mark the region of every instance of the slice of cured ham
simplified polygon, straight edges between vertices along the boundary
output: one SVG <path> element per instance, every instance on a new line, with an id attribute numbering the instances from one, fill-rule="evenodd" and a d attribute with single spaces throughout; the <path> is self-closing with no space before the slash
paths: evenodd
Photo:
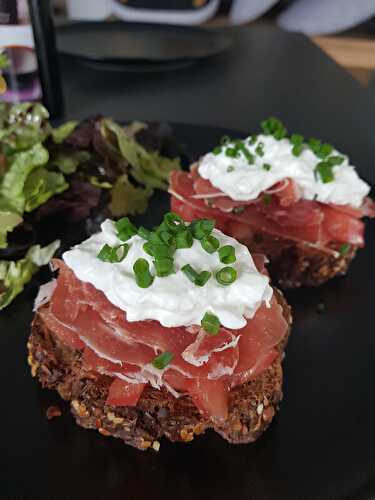
<path id="1" fill-rule="evenodd" d="M 199 218 L 212 218 L 216 220 L 216 226 L 226 233 L 245 243 L 251 240 L 253 234 L 265 233 L 300 243 L 312 244 L 323 251 L 329 251 L 329 245 L 333 243 L 347 243 L 360 247 L 364 245 L 364 224 L 360 219 L 365 216 L 375 217 L 375 203 L 367 197 L 364 202 L 363 206 L 357 209 L 349 206 L 327 205 L 311 200 L 303 200 L 295 183 L 290 178 L 278 183 L 267 191 L 257 199 L 247 202 L 240 202 L 233 200 L 226 196 L 220 196 L 220 191 L 213 187 L 208 180 L 200 178 L 196 168 L 192 173 L 172 171 L 170 186 L 172 197 L 171 205 L 173 210 L 189 221 Z"/>
<path id="2" fill-rule="evenodd" d="M 125 312 L 111 304 L 104 295 L 90 284 L 81 282 L 63 262 L 57 260 L 53 262 L 59 273 L 49 305 L 41 307 L 40 312 L 48 328 L 66 345 L 83 351 L 83 370 L 92 370 L 113 377 L 106 404 L 114 405 L 136 405 L 147 383 L 159 388 L 163 386 L 177 396 L 188 393 L 199 410 L 213 419 L 224 419 L 228 411 L 228 392 L 230 388 L 253 378 L 269 367 L 279 354 L 275 347 L 285 336 L 288 326 L 276 299 L 271 300 L 271 307 L 261 306 L 253 318 L 240 330 L 221 329 L 217 335 L 211 337 L 199 327 L 165 328 L 155 321 L 127 322 Z M 164 370 L 158 370 L 151 363 L 156 355 L 167 351 L 173 354 L 172 360 Z M 260 269 L 264 268 L 264 258 L 257 256 L 256 261 Z"/>

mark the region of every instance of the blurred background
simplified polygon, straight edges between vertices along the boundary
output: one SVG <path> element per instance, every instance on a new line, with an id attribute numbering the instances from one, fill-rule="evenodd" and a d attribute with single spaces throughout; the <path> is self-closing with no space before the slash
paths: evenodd
<path id="1" fill-rule="evenodd" d="M 0 0 L 0 69 L 3 73 L 0 83 L 1 100 L 37 100 L 42 93 L 41 84 L 37 76 L 37 58 L 33 50 L 35 37 L 45 37 L 46 51 L 55 45 L 51 40 L 50 28 L 38 25 L 38 17 L 43 19 L 43 13 L 34 13 L 34 36 L 30 24 L 29 2 L 31 10 L 51 9 L 55 26 L 60 27 L 72 22 L 111 22 L 119 20 L 135 23 L 154 23 L 178 26 L 200 26 L 212 30 L 238 25 L 270 25 L 285 31 L 303 33 L 340 65 L 349 71 L 361 85 L 368 87 L 375 72 L 375 0 L 189 0 L 54 0 L 37 2 L 25 0 Z M 73 45 L 77 53 L 77 38 L 63 42 L 71 54 Z M 49 87 L 53 75 L 47 75 Z M 82 41 L 83 53 L 87 46 Z M 127 71 L 135 68 L 127 66 Z M 82 28 L 79 34 L 82 40 Z M 87 43 L 92 43 L 93 37 Z"/>
<path id="2" fill-rule="evenodd" d="M 209 27 L 219 27 L 228 25 L 257 23 L 272 24 L 286 31 L 305 33 L 309 37 L 338 63 L 348 69 L 356 79 L 366 86 L 371 80 L 375 71 L 375 0 L 369 0 L 161 0 L 53 0 L 54 10 L 58 23 L 68 19 L 82 20 L 105 19 L 122 19 L 127 21 L 156 22 L 164 22 L 174 24 L 199 24 Z"/>

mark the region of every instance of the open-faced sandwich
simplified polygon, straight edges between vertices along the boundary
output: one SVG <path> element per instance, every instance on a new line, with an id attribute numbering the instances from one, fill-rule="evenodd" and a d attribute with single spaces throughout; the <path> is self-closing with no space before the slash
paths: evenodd
<path id="1" fill-rule="evenodd" d="M 330 145 L 315 139 L 306 140 L 300 135 L 287 136 L 286 129 L 278 119 L 271 118 L 262 122 L 263 133 L 239 141 L 225 137 L 221 143 L 192 166 L 190 172 L 172 172 L 170 186 L 172 209 L 188 221 L 199 217 L 214 218 L 219 229 L 247 245 L 251 251 L 264 253 L 270 258 L 270 275 L 284 287 L 319 285 L 337 275 L 345 273 L 358 248 L 364 247 L 364 216 L 375 216 L 375 204 L 368 196 L 371 187 L 360 178 L 346 156 L 338 152 Z"/>
<path id="2" fill-rule="evenodd" d="M 53 262 L 58 277 L 41 288 L 35 304 L 36 311 L 28 344 L 30 369 L 44 387 L 56 389 L 62 398 L 69 401 L 77 423 L 83 427 L 97 429 L 105 436 L 115 436 L 140 449 L 159 449 L 159 438 L 164 436 L 173 441 L 190 441 L 210 427 L 231 443 L 246 443 L 256 440 L 270 423 L 282 397 L 282 360 L 291 322 L 289 307 L 279 292 L 271 287 L 262 256 L 250 254 L 248 248 L 215 228 L 212 220 L 206 219 L 187 224 L 176 214 L 168 213 L 160 226 L 150 231 L 141 226 L 138 230 L 126 217 L 117 222 L 105 221 L 99 233 L 63 254 L 63 259 Z"/>

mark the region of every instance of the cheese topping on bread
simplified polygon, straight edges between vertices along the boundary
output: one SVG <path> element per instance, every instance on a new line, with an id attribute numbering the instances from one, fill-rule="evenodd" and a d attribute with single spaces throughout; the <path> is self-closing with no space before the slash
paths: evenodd
<path id="1" fill-rule="evenodd" d="M 125 258 L 120 262 L 114 263 L 102 261 L 97 257 L 104 245 L 113 248 L 125 243 L 119 239 L 114 221 L 106 220 L 101 227 L 101 231 L 63 254 L 64 261 L 81 281 L 90 283 L 103 293 L 111 303 L 125 311 L 128 321 L 156 320 L 162 325 L 168 327 L 199 325 L 206 312 L 216 315 L 222 325 L 233 330 L 246 326 L 246 318 L 252 318 L 263 301 L 268 305 L 272 297 L 272 291 L 268 277 L 258 271 L 247 247 L 213 228 L 210 236 L 217 240 L 219 248 L 231 247 L 236 260 L 229 265 L 236 275 L 235 280 L 229 284 L 221 284 L 216 274 L 228 265 L 221 261 L 219 251 L 209 252 L 202 247 L 202 240 L 194 238 L 191 247 L 177 249 L 174 254 L 173 273 L 163 277 L 156 276 L 154 271 L 155 259 L 144 250 L 145 239 L 136 234 L 127 240 L 128 252 Z M 148 262 L 153 281 L 148 287 L 142 288 L 137 284 L 133 267 L 138 258 Z M 188 264 L 199 276 L 203 271 L 211 274 L 203 286 L 195 284 L 182 269 Z"/>

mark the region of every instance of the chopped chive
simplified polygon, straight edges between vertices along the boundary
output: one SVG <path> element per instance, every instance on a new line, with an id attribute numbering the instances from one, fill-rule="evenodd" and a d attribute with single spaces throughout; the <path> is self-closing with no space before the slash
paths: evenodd
<path id="1" fill-rule="evenodd" d="M 146 240 L 149 240 L 151 232 L 151 231 L 142 226 L 140 226 L 138 230 L 138 235 L 142 238 Z"/>
<path id="2" fill-rule="evenodd" d="M 152 362 L 152 365 L 156 368 L 160 370 L 164 369 L 172 360 L 174 355 L 170 352 L 166 351 L 156 356 Z"/>
<path id="3" fill-rule="evenodd" d="M 339 251 L 340 255 L 343 256 L 347 254 L 351 249 L 351 245 L 347 243 L 345 243 L 340 246 Z"/>
<path id="4" fill-rule="evenodd" d="M 209 235 L 212 231 L 215 225 L 215 221 L 211 219 L 199 219 L 193 221 L 190 226 L 194 238 L 199 240 Z"/>
<path id="5" fill-rule="evenodd" d="M 272 199 L 272 195 L 267 193 L 265 193 L 262 198 L 262 200 L 263 204 L 267 206 L 268 205 L 271 203 Z"/>
<path id="6" fill-rule="evenodd" d="M 191 248 L 193 244 L 193 237 L 191 232 L 189 228 L 186 229 L 176 234 L 176 248 L 179 249 L 187 248 Z"/>
<path id="7" fill-rule="evenodd" d="M 143 246 L 143 249 L 148 255 L 153 256 L 152 244 L 150 242 L 146 242 Z"/>
<path id="8" fill-rule="evenodd" d="M 112 247 L 107 244 L 104 245 L 98 254 L 97 257 L 104 262 L 118 263 L 123 261 L 127 255 L 130 247 L 125 243 L 123 244 Z"/>
<path id="9" fill-rule="evenodd" d="M 175 233 L 180 229 L 184 228 L 185 226 L 183 219 L 180 216 L 173 212 L 170 212 L 164 215 L 164 223 L 166 227 L 170 232 Z"/>
<path id="10" fill-rule="evenodd" d="M 135 226 L 131 223 L 128 217 L 124 217 L 119 220 L 115 223 L 115 226 L 117 230 L 117 234 L 118 238 L 122 241 L 126 241 L 129 239 L 133 236 L 137 234 L 137 230 Z"/>
<path id="11" fill-rule="evenodd" d="M 174 242 L 174 236 L 167 231 L 159 231 L 158 234 L 158 236 L 163 243 L 164 244 L 168 246 L 172 246 Z"/>
<path id="12" fill-rule="evenodd" d="M 287 130 L 283 124 L 278 118 L 274 117 L 271 117 L 261 122 L 261 126 L 265 135 L 270 135 L 274 136 L 275 139 L 280 140 L 286 136 L 287 132 Z"/>
<path id="13" fill-rule="evenodd" d="M 297 157 L 298 157 L 302 154 L 303 148 L 303 144 L 295 144 L 292 149 L 292 154 Z"/>
<path id="14" fill-rule="evenodd" d="M 242 147 L 241 150 L 244 156 L 249 164 L 254 164 L 255 160 L 254 156 L 246 147 Z"/>
<path id="15" fill-rule="evenodd" d="M 236 280 L 237 276 L 237 272 L 234 268 L 230 266 L 226 266 L 221 269 L 217 272 L 215 276 L 217 281 L 222 285 L 226 286 L 231 284 Z"/>
<path id="16" fill-rule="evenodd" d="M 331 165 L 335 166 L 336 165 L 340 165 L 344 162 L 345 158 L 341 156 L 335 155 L 333 155 L 329 157 L 328 160 L 331 164 Z"/>
<path id="17" fill-rule="evenodd" d="M 325 143 L 320 146 L 316 153 L 319 158 L 323 159 L 329 156 L 333 150 L 333 149 L 332 145 Z"/>
<path id="18" fill-rule="evenodd" d="M 214 155 L 219 155 L 222 151 L 222 147 L 218 146 L 214 148 L 212 152 L 213 152 Z"/>
<path id="19" fill-rule="evenodd" d="M 290 138 L 290 140 L 291 144 L 295 145 L 299 145 L 303 144 L 304 140 L 304 137 L 302 135 L 298 134 L 292 134 Z"/>
<path id="20" fill-rule="evenodd" d="M 239 157 L 239 153 L 237 148 L 229 147 L 227 147 L 225 151 L 226 156 L 232 158 L 237 158 Z"/>
<path id="21" fill-rule="evenodd" d="M 210 335 L 215 335 L 219 332 L 220 328 L 220 323 L 219 318 L 215 315 L 211 313 L 206 312 L 204 316 L 201 321 L 201 325 L 206 332 Z"/>
<path id="22" fill-rule="evenodd" d="M 325 183 L 333 182 L 334 178 L 332 166 L 328 161 L 321 161 L 316 165 L 315 170 L 315 171 L 320 177 L 322 182 Z"/>
<path id="23" fill-rule="evenodd" d="M 262 168 L 267 171 L 269 171 L 271 169 L 271 165 L 268 163 L 264 163 Z"/>
<path id="24" fill-rule="evenodd" d="M 220 244 L 219 240 L 213 236 L 212 235 L 208 235 L 200 240 L 201 245 L 204 250 L 208 253 L 213 253 L 219 248 Z"/>
<path id="25" fill-rule="evenodd" d="M 255 144 L 257 140 L 257 136 L 256 135 L 252 135 L 252 137 L 251 135 L 248 141 L 250 145 L 254 145 Z"/>
<path id="26" fill-rule="evenodd" d="M 173 246 L 155 244 L 151 244 L 150 250 L 152 251 L 152 256 L 156 259 L 169 258 L 173 257 L 174 252 L 175 250 Z"/>
<path id="27" fill-rule="evenodd" d="M 263 147 L 264 149 L 264 144 L 261 142 L 260 141 L 256 147 L 255 151 L 258 156 L 262 157 L 264 156 L 264 152 Z"/>
<path id="28" fill-rule="evenodd" d="M 164 258 L 157 259 L 154 261 L 154 265 L 157 277 L 165 277 L 170 275 L 174 273 L 175 272 L 173 259 L 166 257 L 162 257 Z"/>
<path id="29" fill-rule="evenodd" d="M 231 245 L 225 245 L 220 248 L 219 247 L 218 253 L 220 261 L 225 264 L 231 264 L 235 262 L 236 261 L 235 248 Z"/>
<path id="30" fill-rule="evenodd" d="M 154 279 L 149 270 L 149 264 L 147 260 L 140 258 L 136 260 L 133 266 L 133 270 L 135 274 L 135 277 L 137 285 L 142 288 L 148 288 L 152 284 Z"/>
<path id="31" fill-rule="evenodd" d="M 229 173 L 235 170 L 235 167 L 232 165 L 231 165 L 227 167 L 226 171 Z"/>
<path id="32" fill-rule="evenodd" d="M 211 275 L 211 273 L 207 271 L 202 271 L 199 273 L 189 264 L 185 264 L 181 269 L 181 271 L 185 274 L 188 279 L 198 286 L 204 286 L 207 282 Z"/>

